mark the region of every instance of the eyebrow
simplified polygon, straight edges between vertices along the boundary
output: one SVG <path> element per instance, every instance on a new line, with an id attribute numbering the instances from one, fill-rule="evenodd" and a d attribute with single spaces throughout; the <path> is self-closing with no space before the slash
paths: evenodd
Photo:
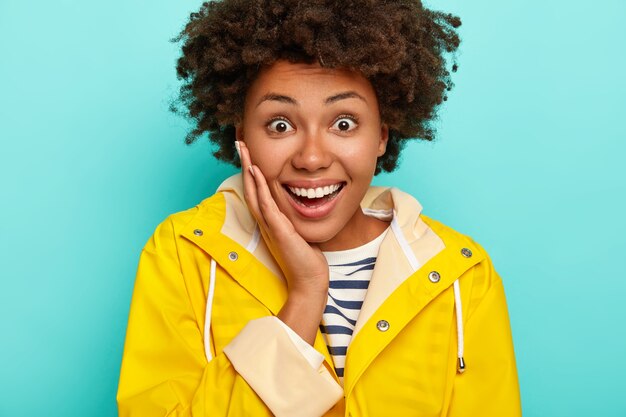
<path id="1" fill-rule="evenodd" d="M 283 103 L 291 104 L 294 105 L 298 105 L 298 102 L 294 99 L 290 97 L 287 96 L 274 93 L 268 93 L 263 96 L 258 102 L 256 106 L 257 107 L 262 103 L 265 101 L 277 101 Z"/>
<path id="2" fill-rule="evenodd" d="M 257 107 L 262 103 L 266 101 L 275 101 L 279 102 L 298 106 L 300 104 L 294 98 L 287 96 L 279 94 L 273 93 L 268 93 L 261 97 L 256 106 Z M 336 94 L 325 99 L 324 104 L 329 105 L 341 100 L 353 98 L 359 99 L 367 103 L 367 100 L 362 96 L 354 91 L 348 91 Z"/>
<path id="3" fill-rule="evenodd" d="M 346 91 L 348 92 L 343 92 L 329 97 L 325 100 L 325 104 L 328 105 L 344 99 L 356 98 L 361 100 L 367 103 L 367 101 L 365 98 L 354 91 Z"/>

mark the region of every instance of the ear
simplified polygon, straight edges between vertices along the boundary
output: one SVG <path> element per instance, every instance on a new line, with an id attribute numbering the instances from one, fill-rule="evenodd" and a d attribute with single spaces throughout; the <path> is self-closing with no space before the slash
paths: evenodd
<path id="1" fill-rule="evenodd" d="M 387 125 L 382 123 L 381 128 L 380 138 L 378 146 L 378 157 L 379 157 L 385 154 L 388 141 L 389 137 L 389 129 Z"/>

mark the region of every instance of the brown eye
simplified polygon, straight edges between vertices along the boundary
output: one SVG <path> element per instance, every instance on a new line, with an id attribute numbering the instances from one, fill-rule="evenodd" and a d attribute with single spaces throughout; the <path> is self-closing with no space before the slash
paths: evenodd
<path id="1" fill-rule="evenodd" d="M 280 119 L 279 119 L 271 121 L 268 125 L 268 129 L 273 132 L 278 133 L 285 133 L 294 130 L 292 126 L 286 120 Z"/>
<path id="2" fill-rule="evenodd" d="M 331 129 L 342 132 L 348 132 L 356 128 L 357 124 L 355 120 L 351 117 L 345 117 L 345 116 L 336 120 L 333 125 Z"/>

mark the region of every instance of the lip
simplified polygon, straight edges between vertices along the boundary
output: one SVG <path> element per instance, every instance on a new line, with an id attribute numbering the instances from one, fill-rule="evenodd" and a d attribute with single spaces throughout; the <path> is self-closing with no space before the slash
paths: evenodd
<path id="1" fill-rule="evenodd" d="M 324 180 L 322 181 L 292 181 L 283 183 L 283 191 L 286 195 L 288 201 L 295 211 L 302 217 L 308 219 L 320 219 L 329 215 L 343 195 L 346 185 L 346 181 L 328 180 Z M 322 204 L 316 207 L 307 207 L 302 205 L 295 201 L 291 193 L 285 187 L 310 188 L 315 188 L 333 185 L 342 183 L 342 186 L 338 193 L 333 199 Z"/>
<path id="2" fill-rule="evenodd" d="M 341 180 L 333 179 L 325 179 L 321 180 L 301 180 L 287 181 L 282 183 L 283 186 L 293 187 L 300 188 L 316 188 L 328 186 L 338 184 L 345 184 L 345 181 Z"/>

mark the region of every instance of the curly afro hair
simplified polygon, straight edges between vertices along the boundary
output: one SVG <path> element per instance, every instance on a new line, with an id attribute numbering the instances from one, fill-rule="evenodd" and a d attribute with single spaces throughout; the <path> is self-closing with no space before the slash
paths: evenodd
<path id="1" fill-rule="evenodd" d="M 173 41 L 183 43 L 181 56 L 177 62 L 177 76 L 183 83 L 178 97 L 171 107 L 174 112 L 182 112 L 195 123 L 194 129 L 187 134 L 186 143 L 191 144 L 206 132 L 212 142 L 219 146 L 214 153 L 216 158 L 240 166 L 234 149 L 235 125 L 241 122 L 247 90 L 261 69 L 279 60 L 318 64 L 328 68 L 344 68 L 359 71 L 371 82 L 379 100 L 381 120 L 389 126 L 389 138 L 386 153 L 377 160 L 376 174 L 382 170 L 390 172 L 396 168 L 400 152 L 407 139 L 433 140 L 435 133 L 433 124 L 438 106 L 447 99 L 446 94 L 453 86 L 449 72 L 457 70 L 456 62 L 449 65 L 445 55 L 456 53 L 460 40 L 456 29 L 462 24 L 459 18 L 450 14 L 429 10 L 418 0 L 225 0 L 205 2 L 197 13 L 192 13 L 184 29 Z"/>

